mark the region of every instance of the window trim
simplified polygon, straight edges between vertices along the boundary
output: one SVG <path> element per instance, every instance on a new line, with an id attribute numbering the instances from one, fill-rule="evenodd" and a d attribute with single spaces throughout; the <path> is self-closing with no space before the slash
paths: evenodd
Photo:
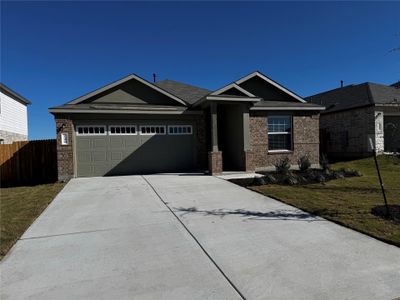
<path id="1" fill-rule="evenodd" d="M 129 124 L 115 124 L 111 125 L 108 125 L 108 135 L 113 136 L 125 136 L 134 135 L 138 135 L 138 130 L 137 125 Z M 130 127 L 130 128 L 134 127 L 135 129 L 135 133 L 111 133 L 111 128 L 113 127 Z"/>
<path id="2" fill-rule="evenodd" d="M 289 153 L 293 152 L 294 145 L 293 142 L 293 115 L 268 115 L 267 118 L 267 125 L 268 145 L 268 153 Z M 285 131 L 283 132 L 272 132 L 268 131 L 269 127 L 268 121 L 270 117 L 278 117 L 285 118 L 289 117 L 290 121 L 290 132 Z M 290 149 L 269 149 L 270 146 L 269 141 L 269 135 L 290 135 Z"/>
<path id="3" fill-rule="evenodd" d="M 107 126 L 105 125 L 98 125 L 92 124 L 94 125 L 76 125 L 76 127 L 75 131 L 77 136 L 103 136 L 107 135 Z M 97 127 L 102 128 L 104 129 L 104 133 L 79 133 L 79 128 L 83 128 L 85 127 Z"/>
<path id="4" fill-rule="evenodd" d="M 167 129 L 168 135 L 193 135 L 193 126 L 191 125 L 181 124 L 178 124 L 174 125 L 168 125 L 168 131 Z M 187 133 L 170 133 L 170 128 L 174 128 L 172 127 L 185 127 L 190 128 L 190 133 L 186 132 Z"/>
<path id="5" fill-rule="evenodd" d="M 160 135 L 166 135 L 167 126 L 163 125 L 140 125 L 139 128 L 139 135 L 145 135 L 149 136 Z M 157 127 L 164 128 L 164 133 L 143 133 L 142 130 L 143 127 Z"/>

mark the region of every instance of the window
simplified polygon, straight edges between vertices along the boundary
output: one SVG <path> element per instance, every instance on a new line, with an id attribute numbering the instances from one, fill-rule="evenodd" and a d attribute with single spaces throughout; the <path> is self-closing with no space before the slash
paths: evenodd
<path id="1" fill-rule="evenodd" d="M 135 125 L 110 125 L 109 128 L 109 134 L 112 135 L 135 135 L 137 134 L 136 127 Z"/>
<path id="2" fill-rule="evenodd" d="M 146 125 L 144 126 L 140 126 L 140 134 L 143 135 L 165 135 L 166 131 L 166 127 L 165 126 L 157 125 Z"/>
<path id="3" fill-rule="evenodd" d="M 268 116 L 268 145 L 269 151 L 280 151 L 282 150 L 286 151 L 292 149 L 292 120 L 291 116 Z"/>
<path id="4" fill-rule="evenodd" d="M 171 125 L 173 126 L 168 126 L 168 134 L 171 135 L 191 135 L 192 133 L 192 126 L 190 125 Z"/>
<path id="5" fill-rule="evenodd" d="M 83 126 L 77 126 L 77 135 L 106 135 L 106 126 L 100 125 L 87 125 Z"/>

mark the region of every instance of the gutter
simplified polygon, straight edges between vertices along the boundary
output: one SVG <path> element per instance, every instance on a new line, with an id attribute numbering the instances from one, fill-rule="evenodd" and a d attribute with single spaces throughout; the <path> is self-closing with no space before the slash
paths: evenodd
<path id="1" fill-rule="evenodd" d="M 251 107 L 250 110 L 253 111 L 264 111 L 277 110 L 281 111 L 282 110 L 312 110 L 310 111 L 317 110 L 321 110 L 319 111 L 325 110 L 325 107 Z"/>
<path id="2" fill-rule="evenodd" d="M 251 102 L 255 103 L 261 101 L 262 99 L 263 98 L 255 97 L 236 97 L 238 98 L 232 97 L 225 97 L 208 95 L 204 97 L 192 104 L 192 107 L 195 107 L 207 101 L 214 101 L 233 102 Z"/>
<path id="3" fill-rule="evenodd" d="M 47 110 L 53 114 L 66 113 L 70 114 L 76 113 L 99 114 L 148 114 L 171 115 L 198 115 L 203 114 L 203 111 L 198 111 L 176 110 L 111 110 L 101 109 L 97 110 L 89 109 L 69 109 L 55 108 L 51 108 Z"/>

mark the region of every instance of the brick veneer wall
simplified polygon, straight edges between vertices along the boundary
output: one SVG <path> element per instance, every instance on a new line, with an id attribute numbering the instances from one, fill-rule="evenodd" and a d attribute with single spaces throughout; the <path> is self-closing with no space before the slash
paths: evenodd
<path id="1" fill-rule="evenodd" d="M 296 165 L 299 158 L 304 155 L 308 155 L 312 164 L 319 164 L 319 114 L 295 115 L 293 117 L 293 148 L 291 152 L 287 153 L 268 153 L 268 135 L 267 120 L 268 112 L 251 112 L 250 117 L 250 143 L 252 151 L 251 152 L 251 166 L 255 169 L 262 169 L 274 166 L 274 164 L 286 156 L 289 157 L 291 165 Z"/>
<path id="2" fill-rule="evenodd" d="M 223 165 L 222 152 L 220 151 L 216 151 L 214 152 L 210 152 L 208 153 L 209 171 L 211 175 L 216 174 L 222 173 L 223 169 Z"/>
<path id="3" fill-rule="evenodd" d="M 375 107 L 365 107 L 350 110 L 326 114 L 322 114 L 320 118 L 320 128 L 325 130 L 328 136 L 327 147 L 328 156 L 337 157 L 342 157 L 346 156 L 351 157 L 370 155 L 368 144 L 368 138 L 375 136 Z"/>
<path id="4" fill-rule="evenodd" d="M 57 151 L 58 173 L 58 181 L 66 181 L 74 177 L 73 149 L 73 125 L 72 121 L 65 116 L 56 116 L 55 121 L 56 121 L 57 139 Z M 61 145 L 61 133 L 68 133 L 69 143 L 68 145 Z M 66 125 L 61 129 L 63 124 Z"/>

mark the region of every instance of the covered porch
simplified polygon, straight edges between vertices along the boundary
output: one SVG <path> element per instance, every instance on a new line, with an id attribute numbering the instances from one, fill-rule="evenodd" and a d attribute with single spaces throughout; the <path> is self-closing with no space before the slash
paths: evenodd
<path id="1" fill-rule="evenodd" d="M 207 141 L 209 151 L 208 154 L 208 167 L 210 174 L 220 174 L 225 171 L 234 172 L 251 172 L 255 170 L 252 164 L 252 155 L 250 141 L 250 124 L 249 109 L 252 103 L 259 101 L 260 99 L 256 97 L 234 96 L 207 96 L 202 105 L 206 112 L 209 137 Z"/>

